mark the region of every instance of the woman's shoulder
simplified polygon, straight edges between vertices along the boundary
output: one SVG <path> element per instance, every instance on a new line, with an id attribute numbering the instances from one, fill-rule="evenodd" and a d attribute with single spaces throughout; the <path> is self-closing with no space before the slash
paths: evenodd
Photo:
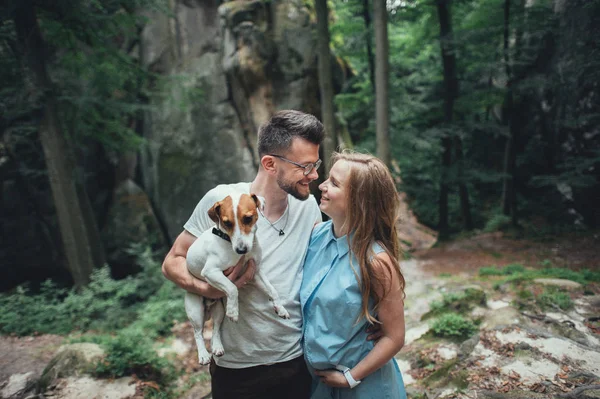
<path id="1" fill-rule="evenodd" d="M 311 235 L 311 244 L 316 241 L 318 241 L 324 238 L 328 233 L 331 227 L 331 221 L 325 221 L 327 222 L 323 222 L 316 224 L 313 228 Z"/>
<path id="2" fill-rule="evenodd" d="M 385 252 L 385 249 L 379 242 L 375 241 L 374 243 L 373 241 L 372 247 L 371 247 L 375 255 L 377 255 L 383 252 Z"/>

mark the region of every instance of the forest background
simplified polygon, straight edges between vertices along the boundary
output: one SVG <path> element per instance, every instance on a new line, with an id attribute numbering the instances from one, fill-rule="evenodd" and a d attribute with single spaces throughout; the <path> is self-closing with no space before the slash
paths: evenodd
<path id="1" fill-rule="evenodd" d="M 331 133 L 324 146 L 324 160 L 333 148 L 349 147 L 379 155 L 389 164 L 412 212 L 422 224 L 436 231 L 442 241 L 484 232 L 502 231 L 516 238 L 546 240 L 558 236 L 595 237 L 600 220 L 600 46 L 600 0 L 422 0 L 370 1 L 207 2 L 205 15 L 214 16 L 214 39 L 194 38 L 219 55 L 218 76 L 202 62 L 192 68 L 176 46 L 155 56 L 151 51 L 163 32 L 175 43 L 187 43 L 181 16 L 191 3 L 161 0 L 58 1 L 8 0 L 0 9 L 0 176 L 2 308 L 0 331 L 12 334 L 124 331 L 119 339 L 109 335 L 94 339 L 117 346 L 168 333 L 174 319 L 184 320 L 180 293 L 159 275 L 162 257 L 200 196 L 217 183 L 237 181 L 252 175 L 257 163 L 253 143 L 257 125 L 276 109 L 295 107 L 319 115 Z M 99 373 L 159 373 L 158 380 L 169 377 L 146 364 L 159 361 L 146 352 L 132 361 L 137 367 L 115 358 Z M 283 6 L 307 19 L 300 36 L 280 38 Z M 194 140 L 178 139 L 179 118 L 187 114 L 206 130 Z M 205 153 L 185 154 L 157 149 L 157 144 L 172 141 L 190 147 L 206 145 Z M 232 103 L 231 111 L 198 111 L 199 103 Z M 302 86 L 302 101 L 293 102 L 279 93 Z M 281 41 L 304 43 L 294 51 L 282 50 Z M 204 79 L 224 80 L 220 95 Z M 195 191 L 185 191 L 195 180 L 202 179 Z M 192 179 L 188 186 L 173 183 L 176 179 Z M 191 167 L 202 172 L 192 178 Z M 219 126 L 236 125 L 227 131 Z"/>

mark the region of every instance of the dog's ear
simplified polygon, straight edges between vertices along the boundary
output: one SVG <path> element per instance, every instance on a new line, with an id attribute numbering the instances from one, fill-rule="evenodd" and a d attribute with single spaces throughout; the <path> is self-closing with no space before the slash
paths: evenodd
<path id="1" fill-rule="evenodd" d="M 219 222 L 220 215 L 221 201 L 219 201 L 214 204 L 208 211 L 208 216 L 209 216 L 211 220 L 218 224 Z"/>
<path id="2" fill-rule="evenodd" d="M 265 201 L 264 197 L 258 196 L 257 195 L 252 193 L 251 196 L 255 203 L 258 209 L 262 210 L 260 211 L 264 210 L 264 205 Z"/>

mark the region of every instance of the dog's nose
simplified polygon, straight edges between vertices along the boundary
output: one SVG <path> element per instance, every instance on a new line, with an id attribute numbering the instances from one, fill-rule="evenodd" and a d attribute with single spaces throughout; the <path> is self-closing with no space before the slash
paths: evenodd
<path id="1" fill-rule="evenodd" d="M 245 247 L 240 247 L 236 248 L 236 252 L 239 254 L 243 254 L 247 253 L 248 250 L 247 247 L 243 246 Z"/>

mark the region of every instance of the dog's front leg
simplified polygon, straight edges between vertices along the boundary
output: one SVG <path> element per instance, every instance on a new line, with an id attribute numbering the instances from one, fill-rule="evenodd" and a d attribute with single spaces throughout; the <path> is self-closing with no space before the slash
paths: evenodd
<path id="1" fill-rule="evenodd" d="M 273 303 L 274 309 L 278 316 L 285 319 L 289 319 L 290 317 L 289 313 L 284 307 L 281 302 L 280 298 L 277 291 L 267 279 L 263 272 L 258 268 L 255 275 L 255 283 L 259 289 L 265 293 Z"/>
<path id="2" fill-rule="evenodd" d="M 186 291 L 184 303 L 187 315 L 194 329 L 194 336 L 197 346 L 199 361 L 200 364 L 205 365 L 210 363 L 211 357 L 206 348 L 203 336 L 203 329 L 205 318 L 205 314 L 204 299 L 200 296 L 187 292 Z"/>
<path id="3" fill-rule="evenodd" d="M 236 286 L 225 276 L 220 268 L 216 267 L 214 263 L 208 259 L 206 264 L 202 272 L 202 275 L 210 285 L 222 291 L 226 294 L 227 300 L 226 315 L 233 321 L 237 322 L 239 313 L 238 296 L 238 291 Z"/>

